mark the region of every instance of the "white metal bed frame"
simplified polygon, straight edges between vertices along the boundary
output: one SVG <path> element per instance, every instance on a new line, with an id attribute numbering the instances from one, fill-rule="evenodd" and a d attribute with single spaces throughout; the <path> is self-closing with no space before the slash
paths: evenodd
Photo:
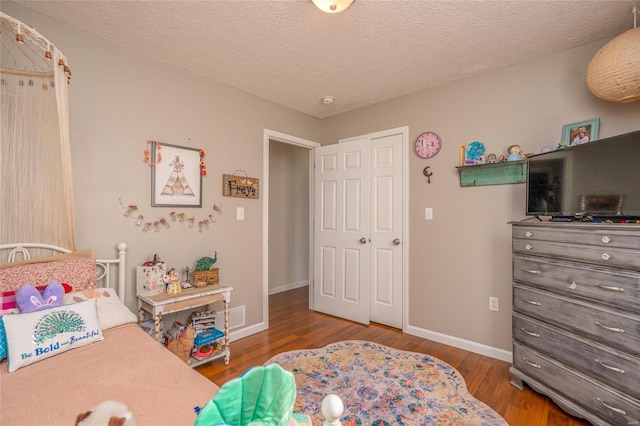
<path id="1" fill-rule="evenodd" d="M 117 266 L 117 274 L 115 284 L 117 293 L 120 299 L 125 303 L 126 267 L 126 256 L 127 244 L 122 242 L 116 245 L 118 253 L 117 258 L 107 259 L 96 259 L 96 275 L 99 287 L 112 287 L 112 277 L 111 270 Z M 54 254 L 63 253 L 71 253 L 72 250 L 53 245 L 40 243 L 13 243 L 0 245 L 0 252 L 9 251 L 6 262 L 10 263 L 22 260 L 32 260 L 31 250 L 36 249 L 41 249 L 50 251 Z"/>

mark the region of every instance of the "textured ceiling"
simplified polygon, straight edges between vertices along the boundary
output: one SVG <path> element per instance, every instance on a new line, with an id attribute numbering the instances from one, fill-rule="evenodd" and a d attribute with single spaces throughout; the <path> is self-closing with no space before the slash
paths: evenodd
<path id="1" fill-rule="evenodd" d="M 363 107 L 468 77 L 617 35 L 633 27 L 632 6 L 639 0 L 557 0 L 514 1 L 358 0 L 342 14 L 324 14 L 308 0 L 154 1 L 93 1 L 71 0 L 24 1 L 16 0 L 18 4 L 113 42 L 312 116 L 322 118 Z M 336 97 L 334 105 L 323 105 L 321 98 L 328 95 Z"/>

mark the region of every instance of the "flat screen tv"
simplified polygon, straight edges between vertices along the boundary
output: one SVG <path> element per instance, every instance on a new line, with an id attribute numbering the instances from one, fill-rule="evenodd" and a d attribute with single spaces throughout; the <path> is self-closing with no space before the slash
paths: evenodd
<path id="1" fill-rule="evenodd" d="M 620 135 L 530 157 L 527 160 L 526 201 L 526 215 L 531 216 L 551 216 L 552 220 L 601 219 L 617 218 L 632 219 L 640 218 L 640 130 L 631 133 Z"/>

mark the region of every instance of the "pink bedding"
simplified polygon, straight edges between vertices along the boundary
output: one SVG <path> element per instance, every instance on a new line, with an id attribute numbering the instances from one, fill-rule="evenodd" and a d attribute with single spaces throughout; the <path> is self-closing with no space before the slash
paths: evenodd
<path id="1" fill-rule="evenodd" d="M 9 373 L 6 359 L 0 363 L 0 425 L 22 426 L 45 425 L 73 425 L 78 414 L 88 410 L 104 400 L 117 400 L 127 405 L 138 426 L 153 425 L 192 425 L 196 418 L 194 407 L 205 405 L 218 390 L 217 386 L 192 369 L 149 336 L 137 324 L 127 324 L 104 331 L 105 340 L 75 349 Z"/>

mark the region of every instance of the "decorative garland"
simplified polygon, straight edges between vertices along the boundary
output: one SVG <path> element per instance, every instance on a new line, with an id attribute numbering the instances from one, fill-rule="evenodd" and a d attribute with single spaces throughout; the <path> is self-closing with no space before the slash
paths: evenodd
<path id="1" fill-rule="evenodd" d="M 204 160 L 205 154 L 205 152 L 202 148 L 199 152 L 200 158 L 200 172 L 203 177 L 207 175 L 206 166 L 206 164 Z"/>
<path id="2" fill-rule="evenodd" d="M 161 163 L 162 159 L 161 150 L 162 147 L 159 142 L 154 141 L 149 138 L 146 142 L 147 146 L 144 151 L 144 162 L 148 164 L 152 167 L 156 166 L 157 164 Z M 151 150 L 149 149 L 149 145 L 155 146 L 155 150 L 157 154 L 156 162 L 150 162 L 150 156 Z M 201 150 L 201 158 L 203 157 L 203 153 Z"/>
<path id="3" fill-rule="evenodd" d="M 136 204 L 130 204 L 125 207 L 119 198 L 120 204 L 124 211 L 123 216 L 135 219 L 134 224 L 139 227 L 145 232 L 152 230 L 158 232 L 162 229 L 170 229 L 170 222 L 182 223 L 186 223 L 188 228 L 194 228 L 197 224 L 198 232 L 209 229 L 209 225 L 216 221 L 213 213 L 208 214 L 204 219 L 197 220 L 195 216 L 189 217 L 186 213 L 173 211 L 169 213 L 169 220 L 162 216 L 152 221 L 146 219 L 144 214 L 140 212 Z M 222 215 L 222 209 L 221 204 L 213 204 L 213 211 Z"/>

